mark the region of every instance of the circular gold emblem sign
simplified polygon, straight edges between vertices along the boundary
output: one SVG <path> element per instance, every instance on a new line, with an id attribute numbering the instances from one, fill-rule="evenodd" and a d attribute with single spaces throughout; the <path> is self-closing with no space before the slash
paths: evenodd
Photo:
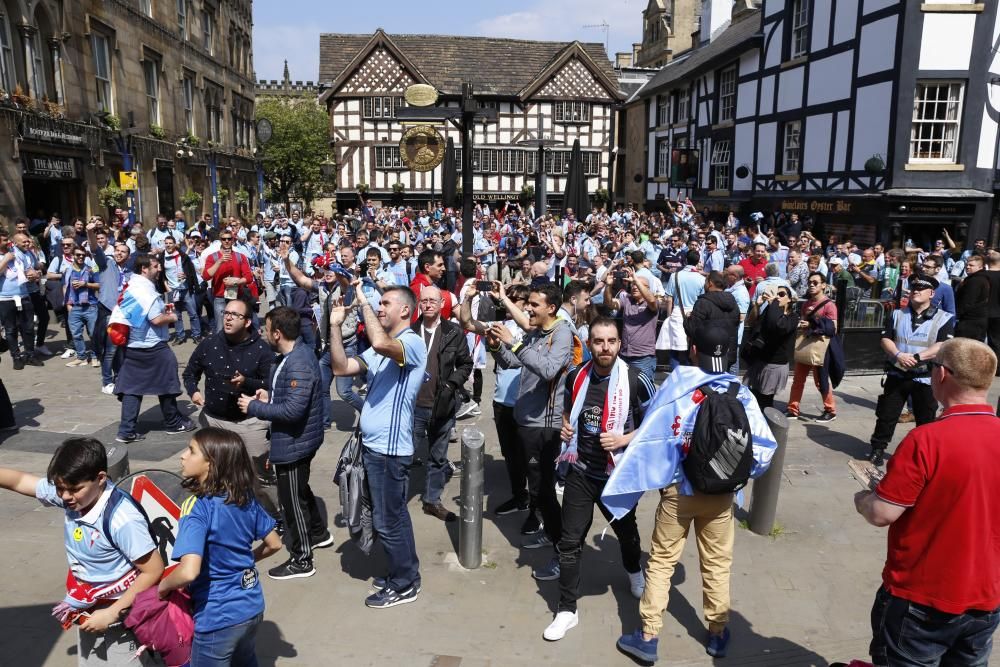
<path id="1" fill-rule="evenodd" d="M 443 162 L 446 148 L 446 143 L 444 138 L 437 130 L 430 126 L 423 125 L 409 128 L 403 136 L 399 144 L 401 156 L 404 164 L 412 170 L 420 172 L 430 171 Z"/>
<path id="2" fill-rule="evenodd" d="M 408 105 L 419 107 L 431 106 L 438 100 L 438 93 L 433 86 L 426 84 L 415 84 L 408 87 L 404 93 L 404 97 Z"/>

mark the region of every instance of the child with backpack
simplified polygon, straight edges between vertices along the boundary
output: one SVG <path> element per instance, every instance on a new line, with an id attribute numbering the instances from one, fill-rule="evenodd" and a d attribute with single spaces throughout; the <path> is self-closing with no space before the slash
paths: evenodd
<path id="1" fill-rule="evenodd" d="M 44 478 L 12 469 L 0 468 L 0 487 L 37 499 L 44 505 L 65 510 L 64 539 L 70 569 L 67 578 L 67 596 L 53 609 L 53 614 L 67 629 L 75 622 L 79 624 L 78 659 L 80 665 L 136 665 L 135 654 L 138 647 L 133 634 L 122 623 L 138 593 L 155 585 L 164 572 L 164 565 L 149 530 L 149 523 L 138 504 L 127 493 L 115 488 L 107 473 L 107 454 L 101 442 L 92 438 L 69 438 L 58 447 L 51 460 Z M 156 656 L 145 653 L 137 660 L 142 665 L 162 664 Z"/>
<path id="2" fill-rule="evenodd" d="M 181 564 L 159 583 L 160 598 L 166 598 L 170 592 L 187 586 L 193 602 L 195 626 L 191 655 L 191 667 L 232 665 L 256 666 L 255 637 L 264 609 L 264 597 L 254 563 L 278 552 L 283 545 L 275 529 L 275 522 L 254 497 L 255 469 L 241 437 L 232 431 L 209 427 L 197 431 L 180 457 L 184 486 L 193 493 L 182 505 L 177 537 L 171 556 Z M 264 541 L 254 548 L 253 542 Z"/>

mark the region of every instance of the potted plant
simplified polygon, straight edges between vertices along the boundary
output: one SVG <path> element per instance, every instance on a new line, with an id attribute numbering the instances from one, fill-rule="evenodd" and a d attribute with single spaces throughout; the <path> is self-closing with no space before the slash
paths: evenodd
<path id="1" fill-rule="evenodd" d="M 33 100 L 30 95 L 26 94 L 20 84 L 17 84 L 12 95 L 14 102 L 21 106 L 30 106 Z"/>
<path id="2" fill-rule="evenodd" d="M 194 147 L 199 147 L 201 142 L 199 137 L 190 132 L 185 135 L 185 141 L 189 146 Z"/>
<path id="3" fill-rule="evenodd" d="M 595 191 L 593 198 L 594 202 L 598 209 L 603 208 L 610 200 L 610 195 L 609 191 L 605 188 L 600 188 Z"/>
<path id="4" fill-rule="evenodd" d="M 166 133 L 163 127 L 154 123 L 149 126 L 149 135 L 154 138 L 162 140 L 166 138 Z"/>
<path id="5" fill-rule="evenodd" d="M 357 190 L 359 194 L 364 195 L 369 192 L 369 188 L 368 184 L 364 183 L 359 183 L 357 186 Z"/>
<path id="6" fill-rule="evenodd" d="M 241 206 L 245 206 L 249 203 L 250 197 L 249 193 L 246 189 L 241 187 L 234 194 L 234 198 L 237 204 Z"/>
<path id="7" fill-rule="evenodd" d="M 196 209 L 200 209 L 203 201 L 203 197 L 201 194 L 189 189 L 181 196 L 181 204 L 183 209 L 194 211 Z"/>
<path id="8" fill-rule="evenodd" d="M 109 114 L 102 119 L 104 123 L 111 131 L 120 131 L 121 127 L 121 121 L 120 117 L 114 114 Z"/>
<path id="9" fill-rule="evenodd" d="M 112 209 L 120 207 L 124 205 L 126 193 L 112 180 L 109 180 L 108 184 L 97 192 L 101 205 L 108 209 Z"/>
<path id="10" fill-rule="evenodd" d="M 871 175 L 876 175 L 882 173 L 885 168 L 885 162 L 880 154 L 875 154 L 864 163 L 864 168 L 865 172 Z"/>

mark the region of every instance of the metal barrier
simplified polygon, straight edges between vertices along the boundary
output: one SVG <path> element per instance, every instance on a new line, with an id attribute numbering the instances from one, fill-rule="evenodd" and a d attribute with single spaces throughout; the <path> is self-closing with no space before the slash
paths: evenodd
<path id="1" fill-rule="evenodd" d="M 774 408 L 766 408 L 763 413 L 778 445 L 772 457 L 770 466 L 764 474 L 753 482 L 749 521 L 750 530 L 759 535 L 768 535 L 774 530 L 777 504 L 783 472 L 788 430 L 788 419 Z"/>
<path id="2" fill-rule="evenodd" d="M 484 479 L 484 453 L 485 435 L 477 429 L 469 427 L 462 430 L 462 460 L 463 466 L 460 493 L 459 562 L 465 569 L 478 569 L 482 562 L 482 526 Z"/>

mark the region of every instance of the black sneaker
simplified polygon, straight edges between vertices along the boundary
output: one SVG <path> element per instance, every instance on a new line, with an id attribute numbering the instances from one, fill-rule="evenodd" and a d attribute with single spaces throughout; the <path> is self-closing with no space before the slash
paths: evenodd
<path id="1" fill-rule="evenodd" d="M 316 542 L 311 544 L 311 549 L 320 549 L 332 547 L 334 544 L 334 540 L 331 534 L 327 532 L 325 537 L 321 538 Z"/>
<path id="2" fill-rule="evenodd" d="M 28 365 L 38 367 L 44 367 L 44 362 L 38 357 L 33 355 L 33 356 L 27 358 L 25 362 Z"/>
<path id="3" fill-rule="evenodd" d="M 523 523 L 520 531 L 522 535 L 532 535 L 542 530 L 543 526 L 542 522 L 539 521 L 535 513 L 531 513 Z"/>
<path id="4" fill-rule="evenodd" d="M 25 361 L 23 357 L 13 358 L 13 370 L 23 370 L 25 366 Z"/>
<path id="5" fill-rule="evenodd" d="M 187 338 L 185 336 L 181 336 L 174 339 L 173 344 L 174 346 L 178 346 L 182 345 L 186 342 Z"/>
<path id="6" fill-rule="evenodd" d="M 314 575 L 316 571 L 311 561 L 297 561 L 293 559 L 289 560 L 278 566 L 268 570 L 268 576 L 273 579 L 278 580 L 309 577 Z"/>
<path id="7" fill-rule="evenodd" d="M 195 430 L 195 424 L 189 420 L 183 420 L 178 426 L 169 428 L 166 431 L 167 434 L 179 434 Z"/>
<path id="8" fill-rule="evenodd" d="M 836 414 L 829 411 L 824 411 L 822 415 L 821 415 L 815 419 L 816 422 L 827 423 L 834 421 L 836 418 Z"/>
<path id="9" fill-rule="evenodd" d="M 115 437 L 116 442 L 127 444 L 143 440 L 146 439 L 144 435 L 136 433 L 132 433 L 125 435 L 119 435 Z"/>
<path id="10" fill-rule="evenodd" d="M 873 448 L 869 455 L 868 454 L 867 460 L 877 467 L 882 467 L 885 463 L 884 455 L 886 450 L 882 449 Z"/>
<path id="11" fill-rule="evenodd" d="M 500 516 L 526 511 L 529 509 L 529 504 L 525 501 L 519 501 L 514 498 L 512 498 L 502 503 L 494 510 L 495 515 Z"/>
<path id="12" fill-rule="evenodd" d="M 419 589 L 417 585 L 412 585 L 404 591 L 397 592 L 389 588 L 383 588 L 377 592 L 371 594 L 365 600 L 365 605 L 370 608 L 377 609 L 386 609 L 395 606 L 412 602 L 418 599 Z"/>
<path id="13" fill-rule="evenodd" d="M 370 593 L 377 593 L 385 589 L 387 584 L 387 577 L 374 577 L 370 587 Z M 421 590 L 421 585 L 418 581 L 414 586 L 417 594 L 419 594 Z"/>

